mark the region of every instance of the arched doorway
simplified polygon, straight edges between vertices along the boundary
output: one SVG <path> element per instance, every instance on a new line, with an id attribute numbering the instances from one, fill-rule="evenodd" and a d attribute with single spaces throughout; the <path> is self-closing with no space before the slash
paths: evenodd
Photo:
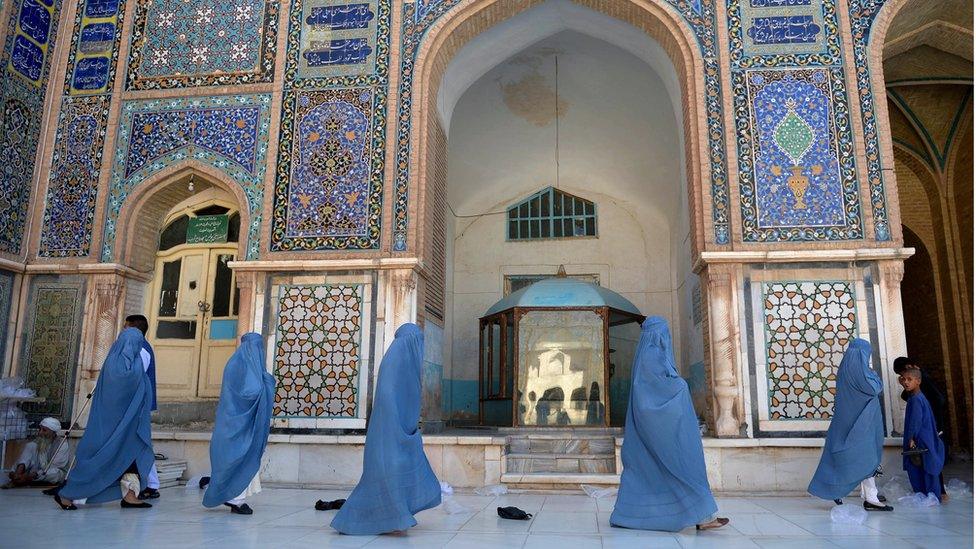
<path id="1" fill-rule="evenodd" d="M 223 368 L 236 346 L 240 316 L 246 315 L 252 296 L 239 292 L 237 277 L 228 264 L 245 255 L 248 246 L 247 235 L 250 219 L 242 189 L 218 171 L 189 161 L 157 174 L 134 189 L 120 211 L 115 249 L 120 250 L 120 261 L 130 269 L 144 274 L 145 282 L 130 279 L 126 285 L 125 314 L 143 314 L 150 320 L 148 339 L 156 350 L 157 388 L 160 404 L 160 421 L 191 421 L 212 419 L 214 399 L 219 396 Z"/>
<path id="2" fill-rule="evenodd" d="M 169 211 L 164 221 L 156 254 L 152 290 L 147 297 L 150 331 L 148 339 L 154 348 L 158 365 L 157 384 L 159 397 L 178 400 L 219 397 L 223 368 L 236 347 L 236 342 L 240 295 L 234 273 L 227 265 L 236 258 L 241 218 L 239 211 L 222 191 L 213 188 L 185 200 Z"/>
<path id="3" fill-rule="evenodd" d="M 524 282 L 554 275 L 562 263 L 568 275 L 593 281 L 633 300 L 644 314 L 660 314 L 670 320 L 683 376 L 704 373 L 703 321 L 694 302 L 701 295 L 698 276 L 691 272 L 693 252 L 701 248 L 704 230 L 701 175 L 708 167 L 700 116 L 699 50 L 689 45 L 688 26 L 664 5 L 635 2 L 610 13 L 594 3 L 551 0 L 534 6 L 508 2 L 478 2 L 443 16 L 422 45 L 414 75 L 413 97 L 428 99 L 413 106 L 415 146 L 411 150 L 411 185 L 417 187 L 420 228 L 409 239 L 426 265 L 421 307 L 430 341 L 441 341 L 443 371 L 444 411 L 456 422 L 475 420 L 478 408 L 478 318 L 496 301 Z M 624 371 L 609 383 L 611 391 L 627 392 L 629 380 Z M 558 190 L 562 211 L 546 207 Z M 707 417 L 707 399 L 700 395 L 701 415 Z M 630 357 L 614 356 L 615 363 L 630 364 Z M 491 4 L 492 18 L 479 16 Z"/>
<path id="4" fill-rule="evenodd" d="M 945 384 L 949 403 L 949 437 L 958 445 L 970 446 L 973 420 L 972 351 L 972 192 L 973 64 L 972 3 L 958 0 L 933 3 L 922 0 L 901 0 L 885 4 L 872 29 L 872 42 L 883 63 L 886 121 L 891 142 L 905 246 L 916 248 L 916 256 L 906 262 L 902 290 L 908 354 L 922 363 L 931 377 Z"/>

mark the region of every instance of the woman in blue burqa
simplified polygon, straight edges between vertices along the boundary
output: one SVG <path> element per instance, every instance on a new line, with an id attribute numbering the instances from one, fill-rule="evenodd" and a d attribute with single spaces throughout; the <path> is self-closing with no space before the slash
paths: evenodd
<path id="1" fill-rule="evenodd" d="M 362 475 L 357 485 L 332 521 L 331 526 L 343 534 L 366 535 L 403 531 L 417 524 L 413 514 L 439 505 L 441 501 L 440 485 L 430 466 L 422 447 L 421 433 L 418 428 L 421 404 L 421 381 L 423 353 L 423 333 L 417 325 L 409 323 L 400 327 L 395 334 L 395 338 L 381 362 L 373 405 L 367 430 Z"/>
<path id="2" fill-rule="evenodd" d="M 842 504 L 842 498 L 848 496 L 854 488 L 859 486 L 864 508 L 870 511 L 891 511 L 892 507 L 884 504 L 879 498 L 874 478 L 881 464 L 884 432 L 882 415 L 879 397 L 883 389 L 882 379 L 871 369 L 871 344 L 863 339 L 854 339 L 848 347 L 837 371 L 834 411 L 827 433 L 821 459 L 815 474 L 808 487 L 808 492 L 815 496 Z"/>
<path id="3" fill-rule="evenodd" d="M 102 366 L 92 398 L 89 419 L 76 451 L 76 464 L 68 474 L 67 483 L 54 498 L 64 510 L 72 510 L 76 508 L 73 502 L 99 503 L 121 499 L 122 508 L 147 508 L 152 506 L 136 497 L 147 485 L 148 475 L 154 461 L 151 437 L 150 414 L 152 392 L 140 355 L 144 339 L 143 335 L 137 328 L 126 328 L 112 346 Z"/>
<path id="4" fill-rule="evenodd" d="M 703 449 L 697 419 L 686 382 L 679 376 L 675 367 L 670 334 L 666 320 L 660 317 L 650 317 L 644 321 L 632 372 L 632 386 L 625 427 L 625 436 L 621 452 L 623 468 L 618 496 L 610 521 L 613 526 L 650 530 L 675 531 L 694 525 L 699 529 L 713 529 L 729 524 L 728 518 L 713 518 L 718 509 L 707 480 Z"/>
<path id="5" fill-rule="evenodd" d="M 247 333 L 241 339 L 241 343 L 225 367 L 210 447 L 211 475 L 203 503 L 207 508 L 226 504 L 234 514 L 250 515 L 254 512 L 245 502 L 245 498 L 261 491 L 258 473 L 268 438 L 275 390 L 275 379 L 265 369 L 265 356 L 262 337 L 256 333 Z"/>

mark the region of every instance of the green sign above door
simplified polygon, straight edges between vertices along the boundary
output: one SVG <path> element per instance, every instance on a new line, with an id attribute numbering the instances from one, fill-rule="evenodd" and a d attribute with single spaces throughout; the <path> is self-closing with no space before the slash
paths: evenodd
<path id="1" fill-rule="evenodd" d="M 222 243 L 227 242 L 229 223 L 229 216 L 225 215 L 212 215 L 210 216 L 201 216 L 190 218 L 187 230 L 186 244 L 207 243 Z"/>

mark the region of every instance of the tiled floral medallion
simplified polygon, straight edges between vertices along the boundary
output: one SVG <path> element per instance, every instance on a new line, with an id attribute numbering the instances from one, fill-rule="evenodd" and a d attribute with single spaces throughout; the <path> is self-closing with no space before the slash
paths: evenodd
<path id="1" fill-rule="evenodd" d="M 177 88 L 200 86 L 250 84 L 272 81 L 278 33 L 280 2 L 276 0 L 211 0 L 204 2 L 192 2 L 185 0 L 137 0 L 128 65 L 126 88 L 130 90 Z"/>
<path id="2" fill-rule="evenodd" d="M 70 283 L 35 279 L 31 285 L 28 300 L 28 318 L 25 324 L 24 344 L 19 375 L 23 376 L 26 386 L 36 391 L 37 396 L 45 398 L 44 402 L 24 405 L 24 409 L 32 416 L 53 416 L 65 421 L 70 420 L 75 373 L 82 322 L 82 310 L 85 300 L 84 281 Z"/>
<path id="3" fill-rule="evenodd" d="M 836 281 L 765 282 L 762 287 L 762 304 L 768 396 L 768 418 L 774 421 L 797 420 L 823 420 L 832 418 L 836 384 L 836 372 L 848 344 L 857 334 L 857 322 L 855 290 L 852 283 Z"/>
<path id="4" fill-rule="evenodd" d="M 850 0 L 849 4 L 858 97 L 862 119 L 863 137 L 867 167 L 867 180 L 870 193 L 874 225 L 875 239 L 879 241 L 888 241 L 892 239 L 883 173 L 881 149 L 874 96 L 872 91 L 871 76 L 871 69 L 868 65 L 868 48 L 873 22 L 886 0 Z M 873 67 L 874 70 L 882 70 L 882 67 Z"/>
<path id="5" fill-rule="evenodd" d="M 254 259 L 258 256 L 263 196 L 263 188 L 270 118 L 271 96 L 261 94 L 132 101 L 123 103 L 116 146 L 117 153 L 110 184 L 101 257 L 103 261 L 112 261 L 119 212 L 127 196 L 148 177 L 170 166 L 189 160 L 193 160 L 216 167 L 239 184 L 247 197 L 251 224 L 248 230 L 247 259 Z"/>
<path id="6" fill-rule="evenodd" d="M 371 84 L 388 74 L 391 4 L 390 0 L 295 0 L 291 7 L 285 76 L 288 87 L 323 87 L 331 85 L 354 85 Z"/>
<path id="7" fill-rule="evenodd" d="M 92 237 L 100 168 L 111 96 L 98 95 L 90 97 L 65 98 L 62 106 L 45 205 L 41 237 L 38 255 L 42 257 L 83 257 L 89 255 Z"/>
<path id="8" fill-rule="evenodd" d="M 15 254 L 20 253 L 27 218 L 29 214 L 31 189 L 39 138 L 43 107 L 51 60 L 50 54 L 56 40 L 62 0 L 18 0 L 9 4 L 9 20 L 0 68 L 0 252 Z"/>
<path id="9" fill-rule="evenodd" d="M 377 98 L 376 88 L 365 87 L 314 91 L 289 91 L 285 92 L 273 209 L 271 251 L 339 249 L 368 249 L 378 247 L 380 235 L 381 198 L 383 179 L 383 146 L 385 124 L 380 124 L 382 117 L 377 115 L 386 105 Z"/>
<path id="10" fill-rule="evenodd" d="M 710 188 L 712 205 L 711 213 L 715 243 L 722 245 L 730 243 L 730 205 L 725 148 L 725 131 L 722 113 L 722 94 L 716 36 L 716 11 L 713 3 L 699 0 L 667 0 L 668 4 L 691 29 L 696 37 L 704 66 L 704 101 L 706 114 Z M 393 192 L 393 251 L 406 251 L 410 220 L 409 213 L 410 166 L 413 92 L 415 67 L 422 43 L 428 31 L 438 19 L 459 4 L 461 0 L 419 0 L 404 3 L 401 19 L 403 26 L 401 34 L 399 100 L 397 108 L 397 132 L 396 173 Z"/>
<path id="11" fill-rule="evenodd" d="M 125 6 L 125 0 L 84 0 L 77 10 L 68 61 L 67 76 L 64 86 L 64 94 L 83 95 L 110 93 L 117 67 Z"/>
<path id="12" fill-rule="evenodd" d="M 743 241 L 752 242 L 860 240 L 864 235 L 852 132 L 835 0 L 727 0 L 733 97 L 739 167 L 739 186 Z"/>
<path id="13" fill-rule="evenodd" d="M 359 394 L 359 379 L 364 362 L 362 336 L 364 288 L 361 284 L 331 285 L 284 285 L 279 288 L 277 327 L 273 370 L 277 383 L 273 415 L 277 417 L 358 418 Z"/>
<path id="14" fill-rule="evenodd" d="M 740 140 L 741 168 L 750 167 L 751 173 L 739 178 L 749 186 L 742 189 L 743 230 L 746 241 L 816 240 L 856 239 L 862 236 L 860 204 L 845 91 L 834 79 L 843 79 L 841 70 L 818 69 L 752 70 L 737 74 L 733 81 L 745 83 L 748 106 L 748 125 L 739 122 L 740 126 L 747 127 L 752 137 L 747 144 Z"/>

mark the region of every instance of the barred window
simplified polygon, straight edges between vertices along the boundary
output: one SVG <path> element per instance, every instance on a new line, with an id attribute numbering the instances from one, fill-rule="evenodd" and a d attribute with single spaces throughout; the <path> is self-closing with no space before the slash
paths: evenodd
<path id="1" fill-rule="evenodd" d="M 521 240 L 597 236 L 597 217 L 595 204 L 591 201 L 549 187 L 508 208 L 508 227 L 507 236 L 508 240 Z"/>

